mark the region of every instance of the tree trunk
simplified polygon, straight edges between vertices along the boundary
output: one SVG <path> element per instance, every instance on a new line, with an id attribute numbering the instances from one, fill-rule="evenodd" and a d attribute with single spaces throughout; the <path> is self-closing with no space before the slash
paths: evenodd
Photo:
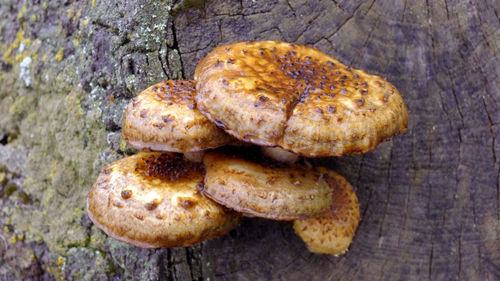
<path id="1" fill-rule="evenodd" d="M 0 280 L 407 280 L 500 280 L 500 149 L 500 58 L 500 5 L 495 0 L 393 1 L 217 1 L 187 0 L 179 2 L 163 1 L 124 1 L 120 5 L 108 0 L 86 1 L 34 1 L 4 0 L 0 5 L 0 67 L 0 225 Z M 123 111 L 129 99 L 150 85 L 165 79 L 192 78 L 197 61 L 214 47 L 222 44 L 250 40 L 280 40 L 312 45 L 351 66 L 385 77 L 402 92 L 410 113 L 408 132 L 379 145 L 375 151 L 362 155 L 314 160 L 333 168 L 346 177 L 356 188 L 362 211 L 362 220 L 349 252 L 338 257 L 310 253 L 288 223 L 246 218 L 240 226 L 223 237 L 188 248 L 144 250 L 110 239 L 92 224 L 85 213 L 85 197 L 101 166 L 131 152 L 119 135 Z"/>

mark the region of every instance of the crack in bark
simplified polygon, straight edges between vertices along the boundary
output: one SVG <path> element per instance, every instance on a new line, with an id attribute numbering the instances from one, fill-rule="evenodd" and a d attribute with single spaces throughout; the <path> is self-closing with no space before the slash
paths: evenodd
<path id="1" fill-rule="evenodd" d="M 363 43 L 363 44 L 359 51 L 359 56 L 355 57 L 351 60 L 349 65 L 353 65 L 358 59 L 361 60 L 365 57 L 364 56 L 365 52 L 362 52 L 365 50 L 368 43 L 369 42 L 372 35 L 376 28 L 377 28 L 381 15 L 379 15 L 376 19 L 374 25 L 373 23 L 372 28 L 368 34 L 368 35 Z M 374 0 L 373 2 L 375 2 Z"/>
<path id="2" fill-rule="evenodd" d="M 325 37 L 326 38 L 328 39 L 332 37 L 345 26 L 345 24 L 351 20 L 356 14 L 362 5 L 363 3 L 362 1 L 354 10 L 351 15 L 346 18 L 333 32 Z M 374 3 L 375 0 L 373 0 Z"/>
<path id="3" fill-rule="evenodd" d="M 182 78 L 186 79 L 185 75 L 184 66 L 182 58 L 181 51 L 180 52 L 177 36 L 177 31 L 175 25 L 175 19 L 173 19 L 172 22 L 172 34 L 173 38 L 172 49 L 177 50 L 179 54 L 180 69 L 182 77 Z"/>
<path id="4" fill-rule="evenodd" d="M 387 192 L 386 190 L 387 195 L 385 204 L 384 213 L 379 227 L 378 236 L 381 237 L 383 228 L 387 214 L 390 199 L 392 188 L 392 164 L 394 147 L 394 143 L 391 139 L 391 144 L 390 157 L 388 170 L 387 175 L 388 182 L 387 183 Z"/>

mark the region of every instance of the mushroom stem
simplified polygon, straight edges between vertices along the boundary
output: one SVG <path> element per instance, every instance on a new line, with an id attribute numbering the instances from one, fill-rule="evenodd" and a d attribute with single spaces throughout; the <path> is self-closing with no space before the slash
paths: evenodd
<path id="1" fill-rule="evenodd" d="M 299 158 L 299 155 L 296 154 L 292 152 L 286 151 L 279 147 L 261 147 L 261 151 L 264 155 L 277 161 L 286 163 L 291 164 L 295 163 Z"/>
<path id="2" fill-rule="evenodd" d="M 186 152 L 184 154 L 184 158 L 188 160 L 193 162 L 200 163 L 202 162 L 204 154 L 205 154 L 205 150 L 200 150 L 202 151 Z"/>

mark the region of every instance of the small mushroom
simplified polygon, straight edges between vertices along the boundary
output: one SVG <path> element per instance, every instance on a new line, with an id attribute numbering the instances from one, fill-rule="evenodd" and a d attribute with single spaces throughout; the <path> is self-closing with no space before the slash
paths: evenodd
<path id="1" fill-rule="evenodd" d="M 204 184 L 200 189 L 203 194 L 217 202 L 227 207 L 249 216 L 254 216 L 277 220 L 291 220 L 319 214 L 328 208 L 332 201 L 332 190 L 319 171 L 310 166 L 299 163 L 295 165 L 289 165 L 285 163 L 279 163 L 259 156 L 259 152 L 247 147 L 245 154 L 232 151 L 210 151 L 206 153 L 203 160 L 206 170 Z"/>
<path id="2" fill-rule="evenodd" d="M 89 193 L 87 200 L 88 215 L 95 225 L 114 238 L 142 248 L 169 247 L 179 247 L 192 245 L 222 235 L 237 225 L 241 216 L 201 195 L 198 190 L 197 185 L 203 181 L 203 164 L 189 162 L 183 159 L 181 155 L 156 152 L 141 152 L 135 155 L 124 158 L 102 169 L 101 173 Z"/>
<path id="3" fill-rule="evenodd" d="M 169 80 L 157 84 L 150 87 L 131 100 L 125 112 L 122 133 L 123 139 L 127 140 L 132 147 L 139 149 L 150 149 L 156 151 L 165 151 L 186 153 L 187 158 L 194 160 L 201 157 L 199 152 L 206 149 L 218 147 L 233 142 L 233 138 L 226 134 L 199 112 L 194 101 L 195 85 L 194 80 Z"/>
<path id="4" fill-rule="evenodd" d="M 320 167 L 319 170 L 323 172 L 326 180 L 333 189 L 333 201 L 329 209 L 318 217 L 309 218 L 300 220 L 295 220 L 293 224 L 295 231 L 307 245 L 308 249 L 312 252 L 323 254 L 339 255 L 346 252 L 352 240 L 359 222 L 360 216 L 359 206 L 357 197 L 351 186 L 346 179 L 334 172 Z"/>
<path id="5" fill-rule="evenodd" d="M 309 157 L 336 156 L 353 153 L 364 153 L 373 149 L 383 140 L 397 133 L 406 132 L 408 113 L 401 95 L 394 86 L 380 77 L 347 66 L 314 48 L 277 41 L 263 41 L 261 42 L 242 42 L 218 47 L 212 50 L 196 67 L 194 78 L 197 82 L 197 93 L 195 98 L 201 112 L 225 131 L 241 140 L 264 146 L 278 146 L 286 150 Z"/>

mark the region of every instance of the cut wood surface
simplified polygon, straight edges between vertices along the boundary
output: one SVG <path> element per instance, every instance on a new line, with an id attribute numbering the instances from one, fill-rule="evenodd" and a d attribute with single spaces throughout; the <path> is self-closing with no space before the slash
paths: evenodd
<path id="1" fill-rule="evenodd" d="M 52 1 L 28 4 L 12 0 L 0 5 L 0 13 L 10 15 L 0 20 L 2 58 L 0 73 L 0 222 L 5 228 L 0 240 L 0 280 L 336 280 L 500 280 L 500 3 L 493 0 L 392 1 L 388 0 L 356 1 L 212 1 L 188 0 L 157 5 L 142 1 L 120 5 L 107 1 Z M 361 205 L 361 222 L 348 253 L 338 257 L 310 253 L 294 232 L 291 223 L 249 218 L 224 237 L 186 248 L 143 250 L 110 239 L 92 225 L 84 211 L 85 197 L 101 166 L 130 152 L 120 140 L 121 118 L 126 102 L 148 86 L 166 79 L 192 79 L 196 63 L 217 45 L 251 40 L 280 40 L 313 46 L 346 64 L 384 77 L 399 89 L 410 112 L 407 132 L 382 143 L 373 151 L 363 155 L 316 159 L 312 162 L 329 166 L 348 179 L 356 190 Z M 67 210 L 68 219 L 58 219 L 61 209 Z M 73 109 L 74 100 L 81 100 L 80 106 Z M 67 143 L 64 133 L 75 137 Z M 35 117 L 27 109 L 37 112 Z"/>

